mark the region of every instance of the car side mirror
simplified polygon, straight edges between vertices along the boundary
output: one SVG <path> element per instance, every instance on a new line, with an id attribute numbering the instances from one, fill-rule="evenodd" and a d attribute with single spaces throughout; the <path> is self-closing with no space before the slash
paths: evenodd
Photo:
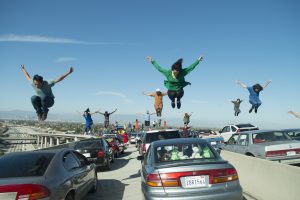
<path id="1" fill-rule="evenodd" d="M 142 156 L 138 156 L 137 159 L 138 160 L 142 161 L 143 159 L 144 161 L 144 156 L 140 155 Z"/>

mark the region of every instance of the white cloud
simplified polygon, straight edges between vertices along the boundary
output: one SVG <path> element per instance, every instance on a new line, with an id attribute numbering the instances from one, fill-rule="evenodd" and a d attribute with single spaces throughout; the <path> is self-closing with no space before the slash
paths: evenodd
<path id="1" fill-rule="evenodd" d="M 61 57 L 59 58 L 58 58 L 54 61 L 59 63 L 63 62 L 67 62 L 79 60 L 77 58 L 73 57 Z"/>
<path id="2" fill-rule="evenodd" d="M 21 35 L 11 34 L 7 34 L 5 35 L 0 35 L 0 42 L 24 42 L 43 43 L 48 43 L 67 44 L 79 44 L 98 45 L 122 45 L 122 43 L 118 43 L 102 42 L 92 42 L 77 40 L 66 38 L 60 38 L 44 36 L 34 35 Z"/>
<path id="3" fill-rule="evenodd" d="M 198 104 L 207 104 L 208 102 L 207 101 L 199 100 L 191 100 L 191 103 Z"/>
<path id="4" fill-rule="evenodd" d="M 95 94 L 98 95 L 108 95 L 120 97 L 127 103 L 133 103 L 133 100 L 132 100 L 125 95 L 121 93 L 110 91 L 99 91 Z"/>

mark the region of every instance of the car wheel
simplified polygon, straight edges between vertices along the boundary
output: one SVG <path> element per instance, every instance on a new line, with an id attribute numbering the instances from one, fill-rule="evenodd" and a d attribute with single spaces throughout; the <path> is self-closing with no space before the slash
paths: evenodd
<path id="1" fill-rule="evenodd" d="M 114 154 L 111 154 L 111 163 L 114 163 L 115 157 L 114 159 Z"/>
<path id="2" fill-rule="evenodd" d="M 74 200 L 73 194 L 71 193 L 70 193 L 66 196 L 65 200 Z"/>
<path id="3" fill-rule="evenodd" d="M 121 154 L 124 154 L 124 148 L 121 152 Z"/>
<path id="4" fill-rule="evenodd" d="M 97 190 L 98 183 L 97 172 L 95 172 L 95 178 L 93 182 L 93 186 L 90 191 L 91 193 L 95 193 Z"/>
<path id="5" fill-rule="evenodd" d="M 107 163 L 105 167 L 106 170 L 110 170 L 110 162 L 111 161 L 107 160 Z"/>

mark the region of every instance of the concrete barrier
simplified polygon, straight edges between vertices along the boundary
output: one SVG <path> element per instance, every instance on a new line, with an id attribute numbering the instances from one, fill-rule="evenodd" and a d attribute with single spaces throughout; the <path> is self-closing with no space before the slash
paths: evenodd
<path id="1" fill-rule="evenodd" d="M 228 160 L 237 169 L 241 185 L 245 193 L 259 200 L 300 200 L 300 167 L 297 167 L 266 160 L 247 156 L 227 151 L 222 150 L 221 155 L 224 160 Z"/>

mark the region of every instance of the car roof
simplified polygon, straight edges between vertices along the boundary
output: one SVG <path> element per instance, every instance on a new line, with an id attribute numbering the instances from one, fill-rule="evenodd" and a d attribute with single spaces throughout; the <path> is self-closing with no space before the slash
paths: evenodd
<path id="1" fill-rule="evenodd" d="M 62 152 L 66 151 L 66 152 L 71 150 L 72 152 L 73 150 L 74 149 L 67 148 L 63 148 L 61 149 L 44 149 L 46 150 L 41 149 L 32 151 L 26 151 L 18 152 L 14 152 L 7 154 L 3 155 L 3 157 L 8 157 L 10 156 L 19 155 L 32 154 L 33 156 L 37 154 L 46 153 L 44 154 L 52 153 L 56 154 Z"/>
<path id="2" fill-rule="evenodd" d="M 176 144 L 183 144 L 200 143 L 209 143 L 206 140 L 198 138 L 174 138 L 176 139 L 172 139 L 160 140 L 152 142 L 152 144 L 154 147 L 167 145 Z"/>
<path id="3" fill-rule="evenodd" d="M 248 134 L 257 134 L 269 132 L 282 131 L 282 130 L 271 129 L 269 130 L 270 129 L 267 129 L 263 130 L 253 130 L 245 131 L 240 133 L 236 133 L 233 135 Z"/>
<path id="4" fill-rule="evenodd" d="M 165 132 L 178 131 L 178 129 L 160 129 L 156 130 L 153 130 L 144 132 L 146 133 L 149 134 L 147 133 L 152 133 Z"/>
<path id="5" fill-rule="evenodd" d="M 290 128 L 288 129 L 281 129 L 281 131 L 300 131 L 300 128 Z"/>

